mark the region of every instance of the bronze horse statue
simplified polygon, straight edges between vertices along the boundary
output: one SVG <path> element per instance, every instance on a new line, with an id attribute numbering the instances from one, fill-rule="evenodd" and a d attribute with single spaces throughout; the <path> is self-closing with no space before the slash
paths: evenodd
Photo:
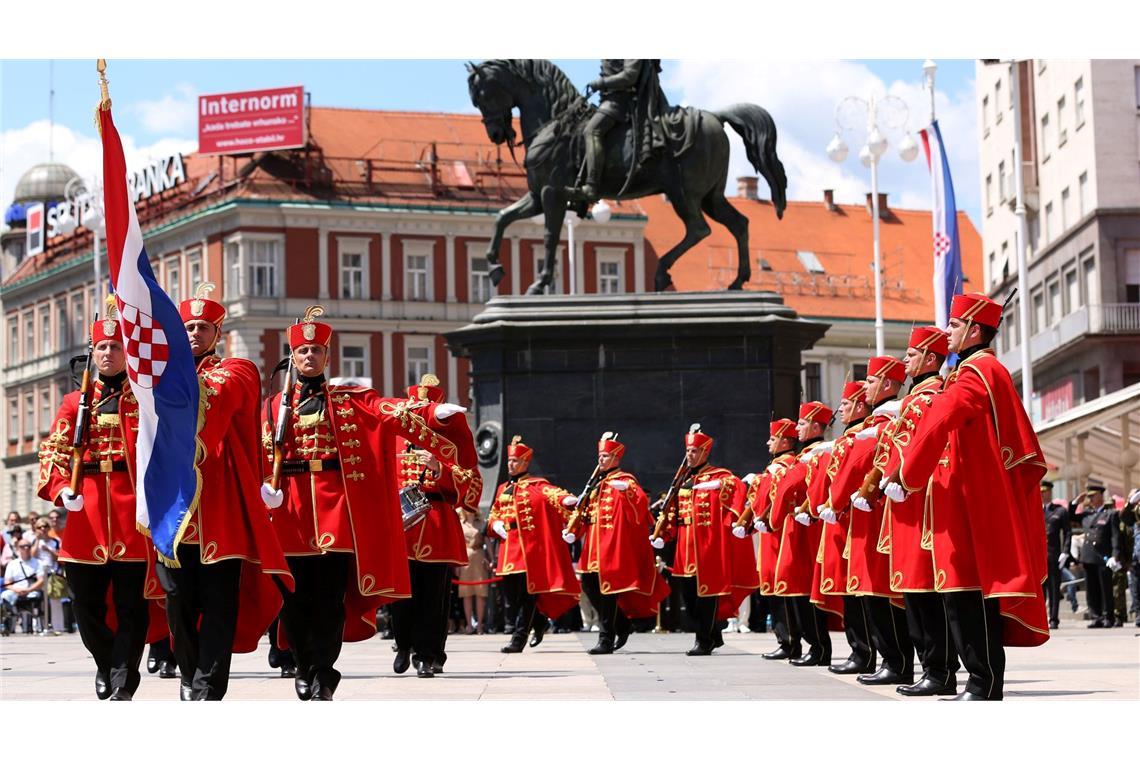
<path id="1" fill-rule="evenodd" d="M 499 213 L 487 253 L 492 283 L 497 286 L 504 276 L 498 252 L 506 227 L 518 220 L 545 214 L 543 270 L 526 291 L 529 296 L 546 292 L 552 283 L 557 246 L 580 164 L 573 147 L 576 127 L 595 110 L 562 71 L 549 60 L 511 59 L 468 64 L 468 88 L 473 105 L 479 109 L 489 138 L 494 144 L 507 144 L 513 150 L 517 137 L 513 125 L 513 109 L 518 108 L 529 192 Z M 684 253 L 710 234 L 705 214 L 729 229 L 737 243 L 738 273 L 728 290 L 740 289 L 752 276 L 748 248 L 748 220 L 727 201 L 724 192 L 728 174 L 729 142 L 722 125 L 728 124 L 743 138 L 749 162 L 768 182 L 776 214 L 781 219 L 786 205 L 786 175 L 776 152 L 777 129 L 767 111 L 753 104 L 736 104 L 715 112 L 702 111 L 690 148 L 676 158 L 669 150 L 656 152 L 631 175 L 632 154 L 629 124 L 615 126 L 604 138 L 605 166 L 598 195 L 616 200 L 664 193 L 686 228 L 684 238 L 660 258 L 653 283 L 659 292 L 673 284 L 668 269 Z"/>

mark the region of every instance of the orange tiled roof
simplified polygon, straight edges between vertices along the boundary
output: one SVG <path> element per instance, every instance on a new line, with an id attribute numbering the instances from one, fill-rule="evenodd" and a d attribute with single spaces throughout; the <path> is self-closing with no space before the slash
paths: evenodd
<path id="1" fill-rule="evenodd" d="M 749 218 L 749 244 L 752 272 L 748 290 L 774 290 L 803 317 L 874 319 L 874 296 L 872 274 L 872 217 L 865 206 L 839 204 L 833 212 L 821 202 L 789 201 L 783 220 L 778 220 L 770 202 L 735 197 L 729 202 Z M 933 276 L 931 212 L 895 209 L 880 222 L 884 320 L 931 322 L 933 318 Z M 711 290 L 725 288 L 736 277 L 737 257 L 735 241 L 727 229 L 710 220 L 711 235 L 680 258 L 670 271 L 676 288 L 683 291 Z M 644 232 L 648 244 L 659 257 L 683 238 L 683 225 L 663 196 L 657 195 L 638 201 L 650 219 Z M 959 212 L 959 228 L 966 290 L 982 288 L 981 237 L 966 215 Z M 814 253 L 825 272 L 812 275 L 796 255 L 799 250 Z M 771 265 L 771 271 L 762 270 L 760 258 Z"/>

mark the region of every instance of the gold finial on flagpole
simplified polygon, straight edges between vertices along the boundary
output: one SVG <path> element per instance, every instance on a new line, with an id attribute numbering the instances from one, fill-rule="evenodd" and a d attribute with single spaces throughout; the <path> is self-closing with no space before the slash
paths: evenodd
<path id="1" fill-rule="evenodd" d="M 99 83 L 101 94 L 100 108 L 103 110 L 109 110 L 111 107 L 111 99 L 109 93 L 109 82 L 105 75 L 106 67 L 106 59 L 97 59 L 97 70 L 99 74 Z"/>

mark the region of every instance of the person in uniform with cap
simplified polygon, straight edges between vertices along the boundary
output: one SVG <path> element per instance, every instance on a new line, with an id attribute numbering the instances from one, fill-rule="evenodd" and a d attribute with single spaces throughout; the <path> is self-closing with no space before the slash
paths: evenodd
<path id="1" fill-rule="evenodd" d="M 293 581 L 267 511 L 258 496 L 260 483 L 259 430 L 261 378 L 257 367 L 247 359 L 219 357 L 216 351 L 227 310 L 219 303 L 206 297 L 214 288 L 213 283 L 202 283 L 192 298 L 180 302 L 179 309 L 196 363 L 200 386 L 199 429 L 198 433 L 200 486 L 196 503 L 175 544 L 175 564 L 156 564 L 158 579 L 166 593 L 168 618 L 181 679 L 180 697 L 184 700 L 221 700 L 227 691 L 232 653 L 253 651 L 282 606 L 275 578 L 291 590 Z"/>
<path id="2" fill-rule="evenodd" d="M 84 646 L 95 660 L 97 698 L 129 702 L 140 684 L 140 664 L 146 643 L 165 640 L 169 634 L 164 612 L 158 604 L 163 594 L 152 576 L 148 587 L 148 567 L 155 559 L 150 541 L 137 529 L 134 466 L 139 414 L 137 401 L 127 381 L 126 358 L 118 316 L 111 297 L 106 318 L 94 322 L 91 329 L 92 360 L 98 376 L 91 378 L 89 410 L 81 411 L 81 391 L 66 394 L 39 451 L 38 497 L 64 507 L 71 513 L 62 534 L 59 555 L 71 591 L 72 607 Z M 87 435 L 79 452 L 72 447 L 80 413 L 87 415 Z M 173 669 L 171 662 L 160 665 L 166 673 Z"/>
<path id="3" fill-rule="evenodd" d="M 809 651 L 789 662 L 797 666 L 830 666 L 831 646 L 827 613 L 811 602 L 812 584 L 815 579 L 815 565 L 822 533 L 821 521 L 804 526 L 802 517 L 797 521 L 797 514 L 807 515 L 808 488 L 816 478 L 825 477 L 826 460 L 822 457 L 830 452 L 833 442 L 824 442 L 823 434 L 834 418 L 834 411 L 819 401 L 810 401 L 800 405 L 796 429 L 800 448 L 795 462 L 774 479 L 773 494 L 768 512 L 754 517 L 755 527 L 762 532 L 775 530 L 780 536 L 780 546 L 774 578 L 774 594 L 785 598 L 795 616 L 802 636 L 809 643 Z"/>
<path id="4" fill-rule="evenodd" d="M 570 544 L 581 538 L 579 565 L 582 589 L 598 614 L 599 636 L 596 645 L 587 652 L 593 655 L 611 654 L 623 647 L 633 630 L 632 619 L 656 617 L 661 601 L 669 595 L 669 586 L 657 571 L 655 555 L 645 539 L 653 526 L 648 498 L 633 474 L 620 468 L 626 448 L 613 433 L 605 432 L 597 444 L 597 468 L 588 482 L 583 500 L 573 497 L 565 502 L 576 509 L 562 534 L 563 540 Z"/>
<path id="5" fill-rule="evenodd" d="M 297 586 L 292 590 L 283 587 L 282 625 L 296 662 L 295 692 L 300 700 L 331 701 L 342 676 L 335 666 L 344 641 L 364 641 L 376 633 L 376 610 L 384 603 L 409 596 L 412 592 L 395 475 L 398 441 L 405 437 L 434 454 L 441 480 L 471 482 L 471 473 L 450 477 L 456 466 L 456 446 L 424 422 L 448 411 L 431 402 L 383 398 L 370 387 L 330 385 L 325 376 L 333 330 L 327 323 L 315 321 L 324 311 L 316 305 L 307 309 L 303 319 L 288 329 L 291 360 L 298 376 L 286 404 L 279 392 L 266 404 L 262 422 L 267 469 L 280 475 L 275 485 L 272 478 L 260 488 L 264 505 L 272 510 L 273 524 Z M 275 440 L 276 422 L 284 422 L 284 440 Z"/>
<path id="6" fill-rule="evenodd" d="M 764 528 L 759 537 L 757 564 L 760 583 L 760 593 L 768 599 L 772 613 L 773 630 L 779 646 L 774 650 L 761 655 L 767 660 L 796 659 L 802 656 L 801 635 L 796 616 L 789 606 L 786 598 L 775 594 L 775 571 L 780 545 L 780 534 L 767 529 L 767 525 L 756 517 L 768 514 L 777 481 L 795 461 L 796 423 L 787 417 L 770 422 L 770 436 L 767 443 L 772 460 L 761 474 L 748 474 L 743 481 L 747 486 L 744 512 L 733 528 L 734 536 L 743 540 L 760 526 Z"/>
<path id="7" fill-rule="evenodd" d="M 945 381 L 944 390 L 930 399 L 901 449 L 898 468 L 889 469 L 881 483 L 888 498 L 898 503 L 932 483 L 928 504 L 935 586 L 944 596 L 949 624 L 960 657 L 969 672 L 969 682 L 955 700 L 995 700 L 1003 697 L 1005 661 L 1004 646 L 1038 646 L 1049 639 L 1042 584 L 1046 576 L 1044 530 L 1038 485 L 1047 467 L 1031 423 L 1008 371 L 998 360 L 991 345 L 1000 323 L 1002 306 L 981 293 L 955 295 L 951 307 L 948 352 L 957 353 L 960 361 Z"/>
<path id="8" fill-rule="evenodd" d="M 523 650 L 528 632 L 534 631 L 529 646 L 537 646 L 543 639 L 549 619 L 556 619 L 578 603 L 581 587 L 573 569 L 569 551 L 560 536 L 571 514 L 567 508 L 575 502 L 569 491 L 551 484 L 547 479 L 528 474 L 535 451 L 516 434 L 507 448 L 507 480 L 498 486 L 488 518 L 488 536 L 492 533 L 501 539 L 496 574 L 501 577 L 501 589 L 515 614 L 514 630 L 510 642 L 500 650 L 504 653 L 519 653 Z"/>
<path id="9" fill-rule="evenodd" d="M 1085 508 L 1082 517 L 1084 540 L 1078 560 L 1082 563 L 1086 574 L 1086 591 L 1087 605 L 1092 616 L 1089 628 L 1110 628 L 1117 626 L 1117 618 L 1113 601 L 1113 573 L 1122 566 L 1122 554 L 1118 519 L 1115 508 L 1104 499 L 1105 486 L 1098 481 L 1090 479 L 1086 486 Z"/>
<path id="10" fill-rule="evenodd" d="M 1069 560 L 1068 552 L 1072 531 L 1069 509 L 1064 503 L 1058 504 L 1054 502 L 1053 489 L 1054 483 L 1048 480 L 1042 480 L 1040 484 L 1041 497 L 1046 531 L 1046 558 L 1048 574 L 1045 584 L 1050 628 L 1056 630 L 1059 626 L 1059 613 L 1061 598 L 1062 568 Z"/>
<path id="11" fill-rule="evenodd" d="M 392 669 L 397 673 L 404 673 L 412 662 L 419 677 L 430 677 L 442 672 L 447 657 L 445 649 L 448 630 L 452 569 L 468 564 L 468 552 L 457 507 L 472 512 L 478 512 L 482 486 L 472 434 L 462 407 L 445 403 L 445 395 L 437 377 L 430 373 L 422 376 L 418 385 L 408 387 L 407 396 L 410 406 L 429 402 L 436 405 L 432 429 L 456 445 L 457 467 L 441 468 L 437 458 L 413 440 L 399 440 L 398 484 L 401 490 L 416 489 L 431 502 L 431 509 L 404 531 L 412 590 L 412 597 L 392 603 L 391 610 L 397 650 Z M 456 472 L 467 479 L 457 482 Z"/>
<path id="12" fill-rule="evenodd" d="M 675 540 L 674 562 L 671 568 L 672 577 L 678 580 L 685 605 L 694 619 L 696 644 L 685 653 L 690 656 L 706 656 L 724 644 L 722 632 L 729 617 L 735 615 L 742 601 L 760 584 L 751 543 L 733 540 L 732 529 L 743 513 L 746 488 L 740 479 L 725 468 L 710 464 L 708 460 L 714 440 L 694 423 L 684 438 L 685 460 L 676 479 L 675 496 L 663 505 L 662 516 L 650 539 L 652 547 L 659 549 L 669 540 Z"/>
<path id="13" fill-rule="evenodd" d="M 815 501 L 814 515 L 824 523 L 819 554 L 819 594 L 828 597 L 839 597 L 842 601 L 842 613 L 845 635 L 853 651 L 845 662 L 828 667 L 831 672 L 839 674 L 870 674 L 876 671 L 876 652 L 870 617 L 864 597 L 847 593 L 848 563 L 848 533 L 851 516 L 845 506 L 845 499 L 837 496 L 850 490 L 852 481 L 861 475 L 863 451 L 856 444 L 856 438 L 864 429 L 871 410 L 866 397 L 866 385 L 860 380 L 845 383 L 838 412 L 841 421 L 845 426 L 844 433 L 836 439 L 826 467 L 826 488 L 822 494 L 809 502 Z"/>

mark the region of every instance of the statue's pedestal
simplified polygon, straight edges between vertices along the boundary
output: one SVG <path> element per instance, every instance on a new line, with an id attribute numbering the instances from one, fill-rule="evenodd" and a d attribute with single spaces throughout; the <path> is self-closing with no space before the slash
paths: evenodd
<path id="1" fill-rule="evenodd" d="M 800 398 L 801 353 L 826 333 L 827 324 L 802 320 L 772 292 L 703 292 L 689 293 L 496 297 L 469 325 L 445 336 L 453 354 L 471 359 L 477 442 L 484 481 L 483 506 L 488 507 L 496 485 L 505 475 L 505 449 L 514 434 L 536 450 L 532 470 L 571 490 L 581 488 L 596 463 L 596 443 L 603 431 L 615 431 L 628 448 L 622 465 L 637 475 L 646 491 L 665 490 L 683 456 L 683 436 L 695 421 L 715 440 L 710 460 L 743 475 L 767 463 L 768 422 L 775 416 L 795 416 Z"/>

